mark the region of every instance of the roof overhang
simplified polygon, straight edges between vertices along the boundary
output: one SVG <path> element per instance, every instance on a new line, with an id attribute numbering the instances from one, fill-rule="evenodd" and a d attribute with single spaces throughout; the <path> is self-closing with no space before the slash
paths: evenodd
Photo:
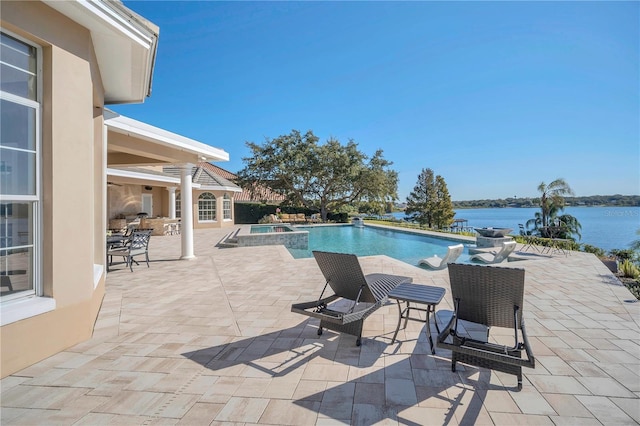
<path id="1" fill-rule="evenodd" d="M 160 187 L 180 187 L 180 179 L 174 177 L 155 174 L 132 171 L 112 168 L 107 168 L 107 176 L 108 184 L 125 185 L 148 185 Z M 192 183 L 192 188 L 199 189 L 200 185 L 196 183 Z"/>
<path id="2" fill-rule="evenodd" d="M 127 117 L 122 116 L 110 110 L 105 110 L 104 114 L 107 131 L 107 165 L 111 167 L 118 166 L 137 166 L 188 163 L 195 164 L 201 161 L 229 161 L 229 154 L 223 150 Z"/>
<path id="3" fill-rule="evenodd" d="M 107 168 L 108 183 L 121 184 L 131 184 L 148 185 L 170 187 L 180 187 L 180 178 L 154 173 L 146 173 L 138 171 L 114 168 Z M 242 192 L 241 188 L 221 185 L 214 186 L 210 185 L 202 185 L 192 181 L 192 188 L 196 189 L 216 191 L 238 192 Z"/>
<path id="4" fill-rule="evenodd" d="M 92 38 L 105 92 L 105 104 L 128 103 L 140 103 L 151 94 L 151 86 L 157 46 L 159 27 L 128 9 L 119 1 L 87 0 L 43 0 L 46 4 L 89 30 Z"/>

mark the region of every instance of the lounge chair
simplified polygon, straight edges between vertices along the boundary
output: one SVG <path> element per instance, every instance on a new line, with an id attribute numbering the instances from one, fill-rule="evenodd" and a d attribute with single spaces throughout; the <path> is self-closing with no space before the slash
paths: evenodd
<path id="1" fill-rule="evenodd" d="M 420 260 L 418 263 L 427 267 L 430 269 L 437 270 L 445 269 L 449 263 L 453 263 L 459 257 L 462 252 L 464 248 L 463 244 L 449 246 L 446 254 L 442 259 L 436 255 L 431 257 Z"/>
<path id="2" fill-rule="evenodd" d="M 494 267 L 476 265 L 450 264 L 448 269 L 450 279 L 452 299 L 454 304 L 454 313 L 448 324 L 439 335 L 437 346 L 452 351 L 452 371 L 456 371 L 456 362 L 460 362 L 516 375 L 518 382 L 518 389 L 522 389 L 522 367 L 535 368 L 535 360 L 525 330 L 523 315 L 523 306 L 525 269 Z M 510 346 L 489 342 L 490 327 L 513 328 L 514 344 Z M 464 321 L 481 325 L 487 333 L 480 338 L 475 338 L 464 332 L 464 327 L 459 321 Z M 527 354 L 525 359 L 521 358 L 523 350 Z M 505 334 L 501 333 L 502 338 L 507 338 Z"/>
<path id="3" fill-rule="evenodd" d="M 348 254 L 314 251 L 313 254 L 320 269 L 326 279 L 326 283 L 318 300 L 302 303 L 293 304 L 291 308 L 292 312 L 320 319 L 320 324 L 317 334 L 321 335 L 324 328 L 356 336 L 356 346 L 360 346 L 364 320 L 387 301 L 388 293 L 401 283 L 413 281 L 410 277 L 376 273 L 364 275 L 357 257 L 352 254 Z M 323 297 L 328 285 L 335 293 L 327 297 Z"/>
<path id="4" fill-rule="evenodd" d="M 509 242 L 504 242 L 502 247 L 499 252 L 485 253 L 479 253 L 471 256 L 469 260 L 477 260 L 487 264 L 495 264 L 500 263 L 508 259 L 509 255 L 513 252 L 516 246 L 516 241 L 507 241 Z"/>
<path id="5" fill-rule="evenodd" d="M 534 249 L 535 251 L 540 252 L 535 245 L 536 237 L 531 235 L 531 231 L 526 230 L 523 224 L 519 224 L 519 233 L 524 242 L 523 248 L 519 251 L 523 252 L 526 251 L 530 248 Z"/>

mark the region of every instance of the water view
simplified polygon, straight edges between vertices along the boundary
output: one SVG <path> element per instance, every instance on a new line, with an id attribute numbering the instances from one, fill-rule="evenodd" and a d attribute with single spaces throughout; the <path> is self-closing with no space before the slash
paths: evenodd
<path id="1" fill-rule="evenodd" d="M 607 251 L 613 249 L 624 249 L 629 248 L 629 244 L 640 237 L 635 234 L 640 227 L 640 207 L 565 207 L 565 213 L 576 217 L 582 226 L 580 243 L 584 243 L 599 247 Z M 525 224 L 527 220 L 533 218 L 540 208 L 484 208 L 480 209 L 457 209 L 455 219 L 467 219 L 469 227 L 505 227 L 512 228 L 514 233 L 518 233 L 518 224 Z M 394 217 L 401 219 L 405 217 L 403 212 L 394 213 Z"/>

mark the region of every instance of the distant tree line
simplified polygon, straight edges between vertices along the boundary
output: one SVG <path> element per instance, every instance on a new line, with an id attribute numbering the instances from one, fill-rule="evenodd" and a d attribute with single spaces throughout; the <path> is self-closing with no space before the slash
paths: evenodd
<path id="1" fill-rule="evenodd" d="M 565 206 L 640 206 L 640 195 L 623 195 L 617 194 L 615 195 L 571 196 L 564 197 Z M 540 206 L 540 198 L 522 198 L 512 197 L 514 198 L 473 200 L 461 201 L 453 201 L 453 207 L 458 209 L 471 208 L 484 208 L 529 207 L 536 207 Z"/>

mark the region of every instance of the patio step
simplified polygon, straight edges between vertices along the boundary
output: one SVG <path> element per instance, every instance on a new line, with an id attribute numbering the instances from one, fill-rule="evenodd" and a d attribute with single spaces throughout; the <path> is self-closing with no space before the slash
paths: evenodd
<path id="1" fill-rule="evenodd" d="M 237 234 L 239 233 L 240 229 L 231 232 L 221 239 L 217 245 L 219 247 L 238 247 L 238 243 Z"/>

